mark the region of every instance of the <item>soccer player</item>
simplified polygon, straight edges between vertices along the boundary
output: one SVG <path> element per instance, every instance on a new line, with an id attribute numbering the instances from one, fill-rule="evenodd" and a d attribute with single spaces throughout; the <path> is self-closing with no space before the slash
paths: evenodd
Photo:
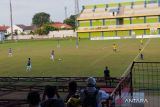
<path id="1" fill-rule="evenodd" d="M 31 58 L 28 58 L 27 64 L 26 68 L 27 66 L 26 71 L 31 71 L 32 67 L 31 62 Z"/>
<path id="2" fill-rule="evenodd" d="M 8 56 L 11 57 L 13 56 L 13 53 L 11 52 L 13 52 L 12 49 L 13 48 L 9 48 L 8 52 Z"/>
<path id="3" fill-rule="evenodd" d="M 50 59 L 53 61 L 54 61 L 54 50 L 52 50 L 51 53 Z"/>
<path id="4" fill-rule="evenodd" d="M 117 45 L 115 44 L 113 44 L 113 51 L 116 52 L 117 50 Z"/>
<path id="5" fill-rule="evenodd" d="M 142 50 L 141 47 L 139 47 L 139 54 Z"/>

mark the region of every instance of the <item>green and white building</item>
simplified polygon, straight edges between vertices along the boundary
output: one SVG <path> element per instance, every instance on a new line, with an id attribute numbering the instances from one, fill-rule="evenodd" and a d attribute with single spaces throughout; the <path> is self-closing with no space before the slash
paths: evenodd
<path id="1" fill-rule="evenodd" d="M 160 34 L 160 0 L 145 0 L 145 1 L 125 2 L 119 3 L 105 4 L 91 5 L 83 6 L 83 8 L 77 19 L 78 25 L 77 32 L 78 36 L 82 38 L 101 37 L 113 37 L 117 36 L 120 37 L 124 36 L 151 35 L 156 35 Z"/>

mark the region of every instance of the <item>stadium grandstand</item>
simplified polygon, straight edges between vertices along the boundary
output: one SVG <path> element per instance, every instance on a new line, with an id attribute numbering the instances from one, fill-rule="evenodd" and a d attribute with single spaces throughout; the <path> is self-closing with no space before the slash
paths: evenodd
<path id="1" fill-rule="evenodd" d="M 82 38 L 101 37 L 112 37 L 117 36 L 121 37 L 128 36 L 147 35 L 155 35 L 160 34 L 160 10 L 159 12 L 160 6 L 160 0 L 146 0 L 144 1 L 140 0 L 142 1 L 126 2 L 107 4 L 103 4 L 91 5 L 83 6 L 80 14 L 77 19 L 78 25 L 77 32 L 79 37 Z"/>

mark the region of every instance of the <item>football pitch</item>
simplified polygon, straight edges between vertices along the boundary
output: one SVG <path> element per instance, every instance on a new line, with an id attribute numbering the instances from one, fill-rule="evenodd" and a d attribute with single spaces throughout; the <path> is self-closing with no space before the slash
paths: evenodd
<path id="1" fill-rule="evenodd" d="M 73 38 L 68 40 L 59 40 L 60 46 L 61 47 L 57 48 L 58 42 L 57 40 L 31 40 L 27 41 L 9 42 L 4 43 L 0 45 L 0 77 L 7 76 L 15 76 L 13 77 L 26 76 L 24 77 L 33 76 L 37 77 L 46 76 L 52 77 L 59 76 L 69 76 L 67 77 L 73 76 L 77 77 L 86 76 L 103 76 L 103 71 L 106 65 L 110 70 L 111 77 L 112 76 L 120 77 L 125 71 L 128 67 L 133 61 L 139 52 L 140 43 L 140 39 L 113 40 L 96 41 L 92 41 L 84 39 L 79 40 L 79 46 L 78 50 L 75 46 L 76 42 Z M 160 39 L 144 39 L 144 45 L 145 47 L 143 51 L 144 59 L 145 60 L 141 60 L 138 56 L 135 61 L 160 61 Z M 26 71 L 27 58 L 31 58 L 32 66 L 32 71 Z M 51 50 L 55 50 L 55 62 L 51 61 L 50 58 Z M 113 52 L 112 46 L 114 43 L 118 44 L 118 52 Z M 8 56 L 8 51 L 9 47 L 13 49 L 13 56 L 11 57 Z"/>

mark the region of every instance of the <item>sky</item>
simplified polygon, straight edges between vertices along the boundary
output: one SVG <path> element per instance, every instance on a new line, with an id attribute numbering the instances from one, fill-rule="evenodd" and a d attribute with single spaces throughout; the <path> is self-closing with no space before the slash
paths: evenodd
<path id="1" fill-rule="evenodd" d="M 50 14 L 52 22 L 53 21 L 58 21 L 63 22 L 63 21 L 65 18 L 65 13 L 64 8 L 66 5 L 67 9 L 67 16 L 69 16 L 72 14 L 74 14 L 74 0 L 10 0 L 12 1 L 13 15 L 13 24 L 20 24 L 31 25 L 32 21 L 32 19 L 33 15 L 39 12 L 45 12 Z M 0 25 L 10 25 L 10 15 L 9 4 L 9 0 L 0 0 Z M 82 5 L 97 4 L 105 4 L 113 2 L 117 2 L 132 1 L 130 0 L 79 0 L 80 10 L 81 10 Z"/>

